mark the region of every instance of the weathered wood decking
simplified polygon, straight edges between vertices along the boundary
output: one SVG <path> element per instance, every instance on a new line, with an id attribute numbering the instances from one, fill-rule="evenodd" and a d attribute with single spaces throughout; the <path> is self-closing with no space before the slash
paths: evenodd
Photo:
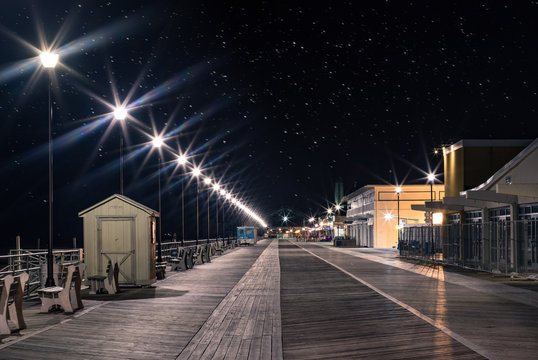
<path id="1" fill-rule="evenodd" d="M 282 359 L 282 345 L 280 317 L 280 270 L 278 252 L 278 245 L 275 240 L 260 256 L 250 269 L 219 305 L 203 326 L 181 353 L 178 359 L 184 360 L 191 359 Z"/>
<path id="2" fill-rule="evenodd" d="M 186 272 L 176 273 L 168 273 L 168 277 L 152 288 L 122 289 L 121 293 L 110 296 L 91 296 L 91 299 L 102 299 L 106 301 L 85 300 L 86 312 L 68 316 L 62 313 L 50 314 L 37 314 L 38 306 L 30 306 L 25 312 L 28 324 L 28 331 L 22 333 L 30 336 L 20 341 L 15 335 L 8 338 L 13 343 L 0 345 L 0 359 L 175 359 L 198 331 L 219 304 L 249 269 L 269 243 L 265 241 L 255 247 L 236 249 L 221 257 L 215 258 L 211 263 L 198 266 Z M 48 322 L 50 327 L 44 327 Z M 41 329 L 38 334 L 35 329 Z"/>
<path id="3" fill-rule="evenodd" d="M 538 350 L 538 305 L 525 297 L 535 297 L 537 293 L 465 276 L 445 275 L 442 268 L 436 268 L 435 272 L 399 261 L 368 255 L 355 256 L 352 250 L 343 251 L 307 243 L 295 243 L 264 240 L 255 246 L 232 250 L 208 264 L 196 266 L 194 270 L 177 273 L 169 272 L 166 279 L 149 288 L 131 288 L 114 295 L 84 295 L 85 309 L 72 315 L 60 313 L 38 314 L 39 302 L 25 302 L 25 318 L 28 328 L 7 337 L 0 337 L 0 359 L 321 359 L 421 359 L 479 359 L 483 356 L 493 359 L 513 359 L 534 358 Z"/>
<path id="4" fill-rule="evenodd" d="M 295 359 L 337 359 L 354 358 L 391 359 L 478 359 L 482 357 L 401 307 L 354 280 L 347 275 L 291 243 L 281 245 L 280 254 L 282 275 L 281 280 L 282 324 L 284 358 Z"/>

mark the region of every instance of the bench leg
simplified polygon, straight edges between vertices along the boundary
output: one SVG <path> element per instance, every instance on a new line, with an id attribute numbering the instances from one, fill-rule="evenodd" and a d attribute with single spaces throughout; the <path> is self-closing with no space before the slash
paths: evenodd
<path id="1" fill-rule="evenodd" d="M 0 313 L 0 334 L 3 335 L 7 335 L 11 334 L 11 331 L 8 325 L 6 314 L 3 314 L 3 317 Z"/>
<path id="2" fill-rule="evenodd" d="M 41 306 L 40 313 L 48 313 L 51 307 L 55 305 L 57 305 L 57 303 L 54 298 L 40 297 L 41 302 Z"/>
<path id="3" fill-rule="evenodd" d="M 26 329 L 26 325 L 24 319 L 22 309 L 22 301 L 18 305 L 17 300 L 10 305 L 9 306 L 9 317 L 15 324 L 17 329 L 22 330 L 22 329 Z"/>
<path id="4" fill-rule="evenodd" d="M 65 313 L 71 313 L 75 312 L 71 304 L 70 297 L 70 291 L 64 291 L 60 293 L 58 297 L 58 301 L 60 305 L 64 310 Z"/>

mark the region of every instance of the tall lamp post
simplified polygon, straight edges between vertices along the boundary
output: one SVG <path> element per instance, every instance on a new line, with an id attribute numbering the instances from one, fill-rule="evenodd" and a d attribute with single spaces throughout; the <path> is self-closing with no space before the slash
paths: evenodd
<path id="1" fill-rule="evenodd" d="M 207 199 L 207 232 L 208 236 L 207 241 L 209 244 L 210 234 L 210 198 L 211 194 L 212 193 L 208 192 Z M 204 184 L 208 186 L 212 185 L 211 184 L 211 179 L 208 177 L 207 176 L 204 180 Z"/>
<path id="2" fill-rule="evenodd" d="M 46 287 L 56 286 L 53 274 L 54 255 L 53 254 L 53 149 L 52 126 L 52 119 L 53 113 L 51 96 L 52 98 L 52 72 L 58 61 L 59 55 L 49 52 L 41 52 L 40 57 L 41 63 L 44 68 L 48 69 L 49 78 L 48 85 L 48 161 L 49 183 L 49 237 L 47 259 L 47 278 L 45 284 Z"/>
<path id="3" fill-rule="evenodd" d="M 397 222 L 398 240 L 398 247 L 400 247 L 400 194 L 402 190 L 403 189 L 399 186 L 397 186 L 395 190 L 397 194 Z"/>
<path id="4" fill-rule="evenodd" d="M 201 172 L 200 168 L 196 167 L 192 170 L 192 174 L 196 179 L 196 245 L 198 245 L 199 241 L 199 204 L 198 183 L 198 179 L 201 174 Z"/>
<path id="5" fill-rule="evenodd" d="M 433 173 L 429 173 L 428 176 L 428 180 L 430 183 L 430 203 L 434 202 L 433 201 L 433 185 L 435 181 L 435 174 Z M 433 214 L 430 210 L 430 218 L 431 232 L 430 236 L 431 246 L 431 251 L 433 254 L 434 250 L 434 237 L 433 233 L 434 229 L 433 224 Z"/>
<path id="6" fill-rule="evenodd" d="M 157 262 L 160 263 L 162 262 L 162 251 L 161 247 L 162 235 L 162 219 L 161 196 L 161 155 L 159 151 L 158 162 L 158 194 L 159 228 L 158 249 L 158 253 Z M 153 147 L 159 149 L 163 144 L 163 139 L 157 135 L 152 141 Z"/>
<path id="7" fill-rule="evenodd" d="M 124 194 L 123 177 L 123 137 L 124 136 L 120 135 L 120 187 L 120 194 L 122 195 Z M 121 121 L 125 120 L 125 119 L 127 115 L 127 111 L 125 107 L 121 106 L 114 108 L 114 118 L 117 120 Z"/>
<path id="8" fill-rule="evenodd" d="M 219 184 L 215 182 L 213 185 L 213 190 L 216 192 L 217 196 L 215 197 L 216 205 L 216 240 L 218 241 L 219 230 L 219 226 L 218 209 L 219 200 L 218 193 L 219 195 L 220 186 Z"/>
<path id="9" fill-rule="evenodd" d="M 182 235 L 181 242 L 181 246 L 184 246 L 184 236 L 185 238 L 184 229 L 184 179 L 182 175 L 181 184 L 181 231 Z M 184 167 L 187 162 L 187 157 L 183 154 L 178 156 L 177 161 L 183 168 L 183 176 L 184 174 Z"/>

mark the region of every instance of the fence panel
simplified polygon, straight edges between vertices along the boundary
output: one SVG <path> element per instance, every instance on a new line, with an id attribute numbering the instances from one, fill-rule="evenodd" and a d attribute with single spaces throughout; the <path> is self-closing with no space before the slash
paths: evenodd
<path id="1" fill-rule="evenodd" d="M 495 221 L 483 223 L 475 223 L 436 225 L 413 225 L 404 227 L 401 232 L 399 247 L 400 251 L 400 256 L 418 259 L 440 261 L 444 263 L 499 273 L 538 273 L 538 218 L 513 221 Z"/>

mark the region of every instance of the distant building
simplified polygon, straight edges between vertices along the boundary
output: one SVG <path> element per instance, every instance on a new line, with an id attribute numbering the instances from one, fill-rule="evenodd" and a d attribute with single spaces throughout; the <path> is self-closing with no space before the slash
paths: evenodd
<path id="1" fill-rule="evenodd" d="M 422 204 L 426 201 L 438 201 L 444 197 L 444 185 L 440 184 L 433 185 L 433 192 L 429 184 L 422 185 L 402 185 L 398 196 L 395 185 L 367 185 L 345 196 L 342 201 L 347 201 L 348 207 L 345 220 L 347 224 L 347 235 L 356 241 L 356 245 L 377 248 L 390 248 L 398 246 L 398 212 L 401 225 L 425 222 L 423 211 L 415 211 L 410 207 L 415 204 Z"/>

